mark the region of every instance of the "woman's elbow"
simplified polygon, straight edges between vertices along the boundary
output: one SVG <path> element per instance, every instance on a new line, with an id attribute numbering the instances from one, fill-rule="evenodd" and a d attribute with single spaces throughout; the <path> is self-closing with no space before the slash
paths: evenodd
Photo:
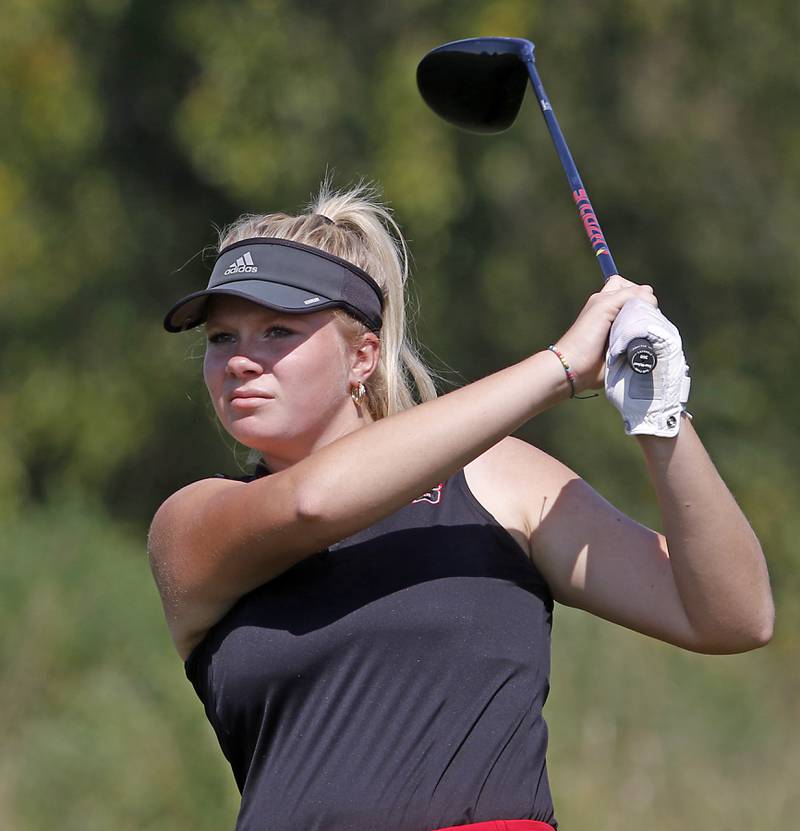
<path id="1" fill-rule="evenodd" d="M 774 635 L 775 615 L 775 608 L 771 590 L 767 582 L 764 592 L 764 598 L 760 606 L 759 613 L 753 623 L 751 633 L 753 644 L 750 648 L 753 649 L 763 647 L 770 643 Z"/>
<path id="2" fill-rule="evenodd" d="M 769 609 L 765 613 L 762 621 L 755 635 L 755 645 L 751 648 L 757 648 L 768 645 L 773 637 L 774 633 L 775 613 L 774 606 L 771 602 Z"/>
<path id="3" fill-rule="evenodd" d="M 691 650 L 703 654 L 737 654 L 751 651 L 764 647 L 772 640 L 774 632 L 774 608 L 770 603 L 770 608 L 764 610 L 763 614 L 742 625 L 732 627 L 726 631 L 705 635 L 699 635 Z"/>

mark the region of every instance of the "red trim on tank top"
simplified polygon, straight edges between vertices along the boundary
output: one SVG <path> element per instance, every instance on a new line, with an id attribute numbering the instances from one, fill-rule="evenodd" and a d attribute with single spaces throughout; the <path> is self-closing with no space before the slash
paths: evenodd
<path id="1" fill-rule="evenodd" d="M 545 822 L 534 820 L 496 820 L 457 826 L 453 826 L 441 829 L 435 831 L 556 831 L 551 825 Z"/>

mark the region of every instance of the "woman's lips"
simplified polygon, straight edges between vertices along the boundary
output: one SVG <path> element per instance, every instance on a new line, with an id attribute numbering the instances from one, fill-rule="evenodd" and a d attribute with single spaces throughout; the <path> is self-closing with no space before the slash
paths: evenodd
<path id="1" fill-rule="evenodd" d="M 242 409 L 254 409 L 263 405 L 272 400 L 271 398 L 249 396 L 251 397 L 236 397 L 231 400 L 231 406 Z"/>
<path id="2" fill-rule="evenodd" d="M 235 391 L 229 396 L 229 400 L 232 406 L 248 409 L 257 407 L 262 405 L 267 401 L 272 400 L 273 396 L 263 392 L 257 391 Z"/>

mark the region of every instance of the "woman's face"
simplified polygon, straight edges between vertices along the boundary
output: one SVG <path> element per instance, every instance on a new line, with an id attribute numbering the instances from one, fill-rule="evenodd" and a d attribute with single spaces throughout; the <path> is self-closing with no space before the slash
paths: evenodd
<path id="1" fill-rule="evenodd" d="M 358 350 L 349 344 L 336 321 L 332 309 L 306 314 L 282 314 L 241 298 L 222 295 L 211 298 L 209 303 L 204 378 L 217 415 L 224 427 L 237 441 L 262 453 L 269 468 L 276 472 L 359 426 L 359 414 L 350 396 L 351 383 L 359 379 L 352 374 L 360 372 Z"/>

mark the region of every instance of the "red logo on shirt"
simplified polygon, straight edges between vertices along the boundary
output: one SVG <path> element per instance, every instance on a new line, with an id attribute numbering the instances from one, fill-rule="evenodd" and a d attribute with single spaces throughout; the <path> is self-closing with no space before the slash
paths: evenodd
<path id="1" fill-rule="evenodd" d="M 438 504 L 441 500 L 443 487 L 444 483 L 442 482 L 412 501 L 412 504 L 425 501 L 434 504 Z"/>

